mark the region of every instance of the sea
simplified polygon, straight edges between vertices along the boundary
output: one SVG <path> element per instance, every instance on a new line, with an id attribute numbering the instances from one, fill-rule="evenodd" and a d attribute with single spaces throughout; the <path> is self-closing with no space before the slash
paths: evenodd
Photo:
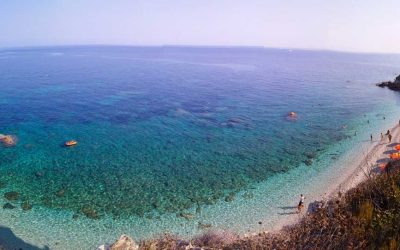
<path id="1" fill-rule="evenodd" d="M 136 240 L 155 238 L 167 233 L 187 239 L 208 230 L 228 230 L 239 235 L 272 228 L 291 207 L 296 205 L 301 192 L 323 189 L 326 175 L 348 150 L 368 144 L 372 134 L 374 140 L 380 138 L 380 133 L 397 124 L 400 117 L 400 94 L 374 85 L 378 82 L 392 80 L 400 73 L 400 54 L 367 54 L 324 51 L 275 49 L 256 47 L 188 47 L 72 46 L 59 47 L 8 48 L 0 50 L 0 134 L 13 136 L 16 140 L 16 146 L 0 145 L 0 243 L 11 248 L 36 249 L 94 249 L 103 243 L 112 243 L 122 234 L 128 234 Z M 65 141 L 75 140 L 78 144 L 67 148 Z"/>

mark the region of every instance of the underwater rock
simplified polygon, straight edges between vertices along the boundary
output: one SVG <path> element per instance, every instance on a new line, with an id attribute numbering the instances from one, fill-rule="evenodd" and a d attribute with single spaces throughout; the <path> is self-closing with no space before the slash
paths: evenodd
<path id="1" fill-rule="evenodd" d="M 6 203 L 5 205 L 4 203 L 3 209 L 13 209 L 16 207 L 10 203 Z"/>
<path id="2" fill-rule="evenodd" d="M 65 189 L 64 188 L 60 189 L 58 192 L 57 190 L 56 196 L 59 197 L 63 197 L 65 193 Z"/>
<path id="3" fill-rule="evenodd" d="M 138 250 L 139 248 L 138 244 L 130 237 L 126 235 L 121 235 L 121 237 L 115 242 L 110 246 L 110 250 Z"/>
<path id="4" fill-rule="evenodd" d="M 190 115 L 190 112 L 185 110 L 181 108 L 177 108 L 175 111 L 175 115 Z"/>
<path id="5" fill-rule="evenodd" d="M 214 199 L 210 197 L 206 199 L 205 202 L 206 205 L 211 205 L 215 204 L 215 200 L 212 200 Z"/>
<path id="6" fill-rule="evenodd" d="M 21 206 L 22 210 L 25 211 L 31 210 L 33 206 L 27 201 L 26 201 L 22 203 Z"/>
<path id="7" fill-rule="evenodd" d="M 204 230 L 204 229 L 208 229 L 212 227 L 212 224 L 208 223 L 204 223 L 200 222 L 198 224 L 198 228 Z"/>
<path id="8" fill-rule="evenodd" d="M 250 192 L 247 192 L 243 194 L 242 197 L 246 199 L 250 199 L 254 198 L 254 194 Z"/>
<path id="9" fill-rule="evenodd" d="M 37 171 L 36 173 L 35 171 L 35 176 L 38 178 L 40 178 L 44 176 L 44 173 L 39 171 Z"/>
<path id="10" fill-rule="evenodd" d="M 188 220 L 192 220 L 195 216 L 194 214 L 188 213 L 179 213 L 179 216 Z"/>
<path id="11" fill-rule="evenodd" d="M 0 182 L 0 189 L 5 188 L 6 187 L 6 183 L 4 182 Z"/>
<path id="12" fill-rule="evenodd" d="M 81 211 L 87 218 L 94 219 L 99 219 L 100 217 L 95 209 L 94 209 L 88 205 L 86 205 L 82 207 Z"/>
<path id="13" fill-rule="evenodd" d="M 243 120 L 239 118 L 231 118 L 226 122 L 233 124 L 239 124 L 243 122 Z"/>
<path id="14" fill-rule="evenodd" d="M 225 199 L 226 202 L 232 202 L 234 199 L 234 194 L 230 194 L 226 196 Z"/>
<path id="15" fill-rule="evenodd" d="M 10 200 L 18 200 L 18 199 L 20 195 L 18 192 L 12 191 L 10 192 L 8 192 L 4 194 L 5 199 Z"/>
<path id="16" fill-rule="evenodd" d="M 307 166 L 311 166 L 313 164 L 313 160 L 311 159 L 305 159 L 307 160 L 303 161 Z"/>
<path id="17" fill-rule="evenodd" d="M 307 158 L 312 159 L 316 157 L 316 153 L 314 152 L 306 152 L 305 155 Z"/>
<path id="18" fill-rule="evenodd" d="M 77 220 L 79 217 L 79 215 L 75 213 L 74 215 L 73 213 L 72 219 Z"/>
<path id="19" fill-rule="evenodd" d="M 197 214 L 201 213 L 201 206 L 198 205 L 196 208 L 196 212 Z"/>

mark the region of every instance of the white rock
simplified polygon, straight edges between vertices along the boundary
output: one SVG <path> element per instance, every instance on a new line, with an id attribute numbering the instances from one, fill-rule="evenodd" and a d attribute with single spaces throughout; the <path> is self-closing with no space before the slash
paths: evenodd
<path id="1" fill-rule="evenodd" d="M 116 242 L 111 245 L 110 250 L 138 250 L 139 247 L 133 239 L 126 235 L 121 235 L 121 236 Z"/>
<path id="2" fill-rule="evenodd" d="M 110 250 L 110 247 L 108 245 L 104 244 L 100 246 L 96 249 L 99 250 Z"/>

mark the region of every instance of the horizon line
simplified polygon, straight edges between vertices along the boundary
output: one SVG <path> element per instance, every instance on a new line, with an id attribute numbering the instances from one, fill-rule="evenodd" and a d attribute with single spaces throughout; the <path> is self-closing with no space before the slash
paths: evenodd
<path id="1" fill-rule="evenodd" d="M 341 53 L 358 54 L 371 54 L 394 55 L 400 55 L 400 52 L 389 52 L 367 51 L 360 51 L 342 50 L 319 48 L 301 48 L 297 47 L 293 48 L 287 47 L 278 47 L 258 45 L 210 45 L 206 44 L 202 45 L 175 44 L 144 45 L 137 44 L 61 44 L 57 45 L 35 45 L 7 46 L 0 46 L 0 50 L 26 49 L 45 48 L 70 47 L 126 47 L 159 48 L 165 47 L 176 48 L 198 48 L 229 49 L 239 48 L 258 49 L 288 50 L 289 51 L 313 51 Z"/>

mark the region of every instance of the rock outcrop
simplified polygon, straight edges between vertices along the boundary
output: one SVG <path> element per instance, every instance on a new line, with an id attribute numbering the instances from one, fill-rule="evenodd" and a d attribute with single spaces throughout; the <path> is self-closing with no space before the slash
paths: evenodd
<path id="1" fill-rule="evenodd" d="M 110 246 L 106 245 L 102 245 L 96 250 L 138 250 L 139 248 L 139 246 L 133 239 L 126 235 L 121 235 L 121 237 L 115 242 L 111 245 Z"/>
<path id="2" fill-rule="evenodd" d="M 7 147 L 11 147 L 16 145 L 16 137 L 11 135 L 6 135 L 0 134 L 0 143 L 1 141 L 3 145 Z"/>
<path id="3" fill-rule="evenodd" d="M 400 75 L 396 77 L 394 81 L 389 81 L 378 83 L 377 86 L 382 87 L 387 87 L 392 90 L 400 91 Z"/>

